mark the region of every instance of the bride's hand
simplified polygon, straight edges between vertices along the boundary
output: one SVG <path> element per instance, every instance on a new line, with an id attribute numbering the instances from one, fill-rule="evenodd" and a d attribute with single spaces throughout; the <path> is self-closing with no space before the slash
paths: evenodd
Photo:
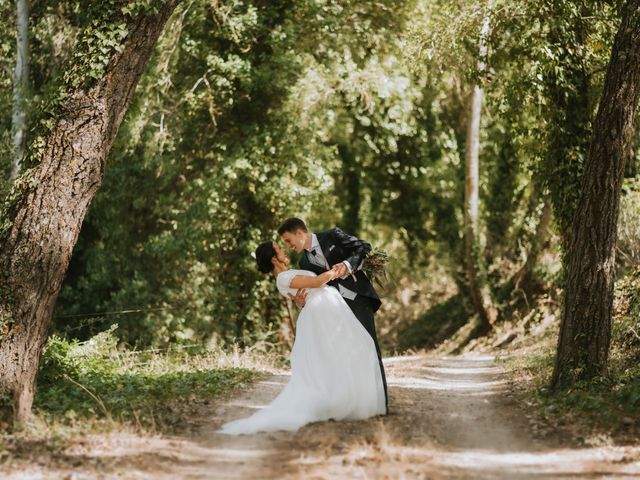
<path id="1" fill-rule="evenodd" d="M 340 265 L 345 266 L 342 264 L 337 264 L 333 266 L 331 270 L 332 273 L 334 278 L 337 278 L 342 276 L 342 271 L 341 273 Z"/>

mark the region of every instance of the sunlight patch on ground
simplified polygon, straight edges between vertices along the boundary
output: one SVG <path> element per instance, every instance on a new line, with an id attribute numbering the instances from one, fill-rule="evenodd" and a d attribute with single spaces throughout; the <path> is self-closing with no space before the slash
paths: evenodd
<path id="1" fill-rule="evenodd" d="M 233 460 L 252 459 L 259 457 L 264 457 L 278 453 L 278 451 L 274 449 L 260 449 L 226 448 L 212 448 L 207 450 L 207 454 L 216 456 L 218 458 L 228 458 Z"/>
<path id="2" fill-rule="evenodd" d="M 444 451 L 434 452 L 432 464 L 458 469 L 498 473 L 506 479 L 511 475 L 536 475 L 553 474 L 559 478 L 563 476 L 573 476 L 577 474 L 588 474 L 593 475 L 607 473 L 611 475 L 623 474 L 627 471 L 637 472 L 640 465 L 638 458 L 640 452 L 637 447 L 610 447 L 602 448 L 564 449 L 542 452 L 500 452 L 489 450 L 468 450 L 457 452 L 448 452 Z M 607 472 L 602 471 L 605 464 Z"/>
<path id="3" fill-rule="evenodd" d="M 429 371 L 441 374 L 450 375 L 471 375 L 483 373 L 497 373 L 500 371 L 495 367 L 471 367 L 467 368 L 461 367 L 439 367 L 431 366 L 429 367 L 422 367 L 423 370 Z"/>
<path id="4" fill-rule="evenodd" d="M 481 390 L 486 394 L 486 389 L 497 389 L 506 386 L 507 382 L 503 380 L 499 380 L 482 382 L 449 380 L 443 381 L 441 378 L 432 380 L 423 378 L 409 377 L 403 378 L 395 378 L 389 381 L 388 385 L 402 388 L 421 389 L 437 390 L 441 391 L 445 390 L 466 391 Z"/>

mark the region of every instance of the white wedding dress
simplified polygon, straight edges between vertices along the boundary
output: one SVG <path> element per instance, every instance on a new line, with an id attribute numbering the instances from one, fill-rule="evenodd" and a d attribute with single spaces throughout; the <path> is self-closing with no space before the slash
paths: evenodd
<path id="1" fill-rule="evenodd" d="M 329 420 L 364 419 L 385 413 L 385 398 L 381 374 L 375 347 L 372 339 L 335 288 L 328 286 L 309 290 L 306 302 L 297 319 L 295 341 L 290 355 L 291 375 L 287 385 L 270 404 L 247 418 L 232 421 L 223 425 L 219 432 L 232 435 L 281 430 L 295 431 L 307 423 Z M 316 276 L 313 272 L 302 270 L 289 270 L 280 273 L 277 278 L 277 288 L 284 296 L 297 292 L 288 286 L 296 275 Z"/>

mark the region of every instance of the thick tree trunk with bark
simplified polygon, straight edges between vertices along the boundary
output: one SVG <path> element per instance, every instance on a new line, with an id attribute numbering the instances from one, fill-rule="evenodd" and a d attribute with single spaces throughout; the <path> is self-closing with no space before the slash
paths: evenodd
<path id="1" fill-rule="evenodd" d="M 12 117 L 12 125 L 13 145 L 14 149 L 11 172 L 11 180 L 15 179 L 18 175 L 20 170 L 20 165 L 25 155 L 26 147 L 26 99 L 29 93 L 29 43 L 28 30 L 29 8 L 28 0 L 16 0 L 16 31 L 17 45 L 16 64 L 14 74 Z"/>
<path id="2" fill-rule="evenodd" d="M 14 421 L 21 422 L 29 418 L 35 391 L 36 374 L 55 303 L 88 206 L 101 184 L 106 159 L 131 98 L 164 25 L 180 0 L 167 0 L 156 15 L 141 14 L 130 22 L 121 53 L 115 51 L 102 78 L 92 87 L 72 91 L 63 103 L 60 114 L 47 136 L 41 161 L 29 173 L 30 187 L 18 196 L 9 213 L 9 227 L 0 233 L 0 390 L 13 396 L 12 415 Z M 18 193 L 20 184 L 25 184 L 21 176 L 13 190 Z"/>
<path id="3" fill-rule="evenodd" d="M 615 272 L 615 252 L 620 196 L 626 160 L 631 153 L 634 134 L 634 123 L 640 95 L 640 0 L 629 0 L 624 8 L 621 25 L 615 39 L 597 115 L 594 126 L 577 208 L 573 221 L 568 254 L 568 274 L 555 368 L 552 377 L 552 387 L 558 387 L 578 379 L 586 379 L 609 374 L 607 369 L 611 332 L 611 321 Z"/>
<path id="4" fill-rule="evenodd" d="M 482 327 L 480 333 L 485 333 L 492 327 L 487 307 L 490 302 L 479 281 L 477 265 L 478 251 L 479 187 L 480 120 L 483 101 L 483 89 L 478 85 L 474 85 L 469 101 L 469 116 L 466 141 L 465 162 L 465 224 L 464 228 L 465 246 L 465 262 L 470 291 L 475 309 L 479 316 Z M 483 73 L 486 67 L 485 62 L 487 51 L 487 38 L 489 31 L 489 22 L 488 11 L 491 7 L 491 0 L 489 0 L 480 36 L 478 72 Z"/>

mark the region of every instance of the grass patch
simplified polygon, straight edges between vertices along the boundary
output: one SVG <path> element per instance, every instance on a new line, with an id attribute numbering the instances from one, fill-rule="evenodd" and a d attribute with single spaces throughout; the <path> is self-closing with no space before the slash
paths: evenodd
<path id="1" fill-rule="evenodd" d="M 69 447 L 80 448 L 88 442 L 117 442 L 119 438 L 135 438 L 158 433 L 174 433 L 190 428 L 211 411 L 212 400 L 285 364 L 281 355 L 267 344 L 259 343 L 248 349 L 212 350 L 192 345 L 173 345 L 167 350 L 136 351 L 119 349 L 114 326 L 85 342 L 71 341 L 54 336 L 49 339 L 41 360 L 32 421 L 17 430 L 0 432 L 0 467 L 10 470 L 34 464 L 64 465 L 70 458 L 66 452 Z"/>
<path id="2" fill-rule="evenodd" d="M 179 427 L 197 408 L 233 388 L 256 378 L 267 365 L 259 364 L 259 353 L 250 357 L 239 352 L 210 351 L 198 346 L 175 346 L 167 351 L 119 351 L 113 329 L 95 336 L 87 342 L 69 341 L 55 336 L 50 338 L 44 352 L 38 377 L 38 387 L 34 404 L 34 412 L 39 419 L 49 425 L 82 426 L 90 430 L 99 426 L 130 427 L 140 431 L 172 431 Z"/>

